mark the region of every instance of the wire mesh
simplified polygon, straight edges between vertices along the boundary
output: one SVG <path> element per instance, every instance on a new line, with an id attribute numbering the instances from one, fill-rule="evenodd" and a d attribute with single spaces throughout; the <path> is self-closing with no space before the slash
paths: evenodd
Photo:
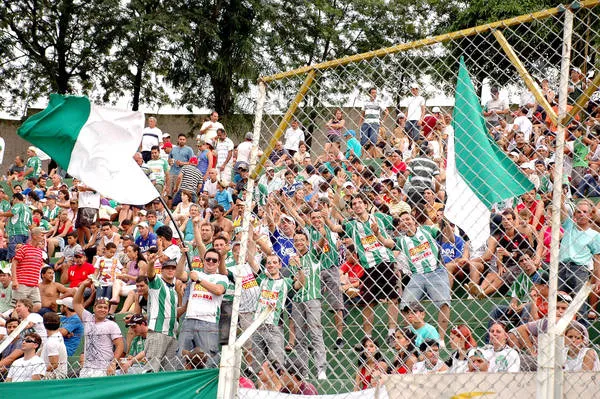
<path id="1" fill-rule="evenodd" d="M 282 307 L 280 321 L 258 330 L 253 341 L 266 340 L 270 345 L 251 348 L 254 359 L 277 361 L 275 365 L 243 370 L 264 376 L 264 389 L 278 389 L 278 370 L 285 361 L 321 393 L 343 393 L 382 385 L 404 397 L 409 380 L 393 374 L 427 374 L 476 372 L 509 373 L 473 379 L 425 378 L 417 385 L 423 395 L 458 394 L 467 390 L 507 395 L 506 386 L 525 387 L 538 367 L 537 339 L 547 328 L 553 174 L 559 109 L 559 93 L 565 8 L 473 30 L 376 51 L 368 56 L 322 64 L 265 78 L 267 94 L 261 132 L 264 173 L 258 178 L 256 230 L 265 243 L 261 250 L 278 254 L 282 276 L 291 278 L 303 288 L 289 288 L 287 306 Z M 571 8 L 574 15 L 569 68 L 567 110 L 565 137 L 562 204 L 557 205 L 562 217 L 557 314 L 559 318 L 586 281 L 597 283 L 600 276 L 597 204 L 600 160 L 598 106 L 598 9 L 593 5 Z M 599 369 L 597 350 L 600 328 L 597 320 L 597 295 L 593 291 L 564 333 L 564 350 L 557 355 L 565 372 Z M 577 383 L 577 374 L 564 375 L 564 393 Z M 462 58 L 469 76 L 464 81 L 458 73 Z M 588 398 L 599 392 L 590 385 L 580 393 Z"/>

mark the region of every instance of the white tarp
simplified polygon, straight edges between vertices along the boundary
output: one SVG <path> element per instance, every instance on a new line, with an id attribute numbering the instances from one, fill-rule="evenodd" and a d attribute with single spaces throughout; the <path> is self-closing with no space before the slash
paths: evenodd
<path id="1" fill-rule="evenodd" d="M 322 395 L 310 396 L 310 398 L 320 399 L 388 399 L 388 396 L 385 387 L 381 386 L 378 390 L 374 389 L 370 389 L 357 392 L 343 393 L 332 395 Z M 287 394 L 277 392 L 251 389 L 239 388 L 239 399 L 283 399 L 302 398 L 306 398 L 306 396 Z"/>

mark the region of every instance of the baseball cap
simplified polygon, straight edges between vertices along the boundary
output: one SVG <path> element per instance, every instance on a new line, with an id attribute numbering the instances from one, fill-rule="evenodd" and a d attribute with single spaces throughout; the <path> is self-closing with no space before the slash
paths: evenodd
<path id="1" fill-rule="evenodd" d="M 402 118 L 406 118 L 406 116 L 403 112 L 399 112 L 397 119 L 398 117 L 398 119 Z"/>
<path id="2" fill-rule="evenodd" d="M 74 256 L 86 256 L 85 252 L 82 250 L 78 250 L 74 252 Z"/>
<path id="3" fill-rule="evenodd" d="M 164 132 L 162 136 L 164 138 L 168 138 L 166 137 L 170 138 L 170 134 L 166 132 Z"/>
<path id="4" fill-rule="evenodd" d="M 133 240 L 133 237 L 130 235 L 124 235 L 122 238 L 122 240 Z M 147 222 L 143 222 L 141 223 L 145 223 Z"/>
<path id="5" fill-rule="evenodd" d="M 414 311 L 424 312 L 425 310 L 423 306 L 420 303 L 416 302 L 406 304 L 402 310 L 405 311 L 405 312 L 410 310 L 411 311 L 416 312 Z"/>
<path id="6" fill-rule="evenodd" d="M 245 136 L 245 139 L 248 140 L 252 140 L 253 138 L 253 133 L 251 132 L 247 132 Z"/>
<path id="7" fill-rule="evenodd" d="M 573 298 L 568 294 L 564 292 L 560 291 L 557 294 L 557 302 L 561 302 L 570 303 L 573 301 Z"/>
<path id="8" fill-rule="evenodd" d="M 348 181 L 344 183 L 343 186 L 345 188 L 347 188 L 351 187 L 355 188 L 355 185 L 351 182 Z"/>
<path id="9" fill-rule="evenodd" d="M 168 142 L 164 143 L 162 147 L 163 149 L 168 148 L 172 148 L 173 146 L 171 142 Z"/>
<path id="10" fill-rule="evenodd" d="M 70 309 L 74 309 L 73 304 L 73 298 L 71 297 L 65 297 L 67 298 L 57 299 L 56 302 L 59 305 L 63 305 Z"/>
<path id="11" fill-rule="evenodd" d="M 192 157 L 189 159 L 189 163 L 193 165 L 197 165 L 198 163 L 198 158 L 196 157 Z"/>
<path id="12" fill-rule="evenodd" d="M 38 149 L 34 146 L 30 146 L 29 145 L 28 150 L 33 152 L 37 154 Z"/>
<path id="13" fill-rule="evenodd" d="M 433 107 L 432 112 L 435 113 L 441 113 L 441 109 L 440 108 L 436 106 L 437 107 Z"/>
<path id="14" fill-rule="evenodd" d="M 162 268 L 175 268 L 177 267 L 177 263 L 175 260 L 171 259 L 168 260 L 162 263 Z"/>
<path id="15" fill-rule="evenodd" d="M 471 349 L 470 349 L 467 355 L 468 358 L 475 357 L 477 357 L 488 360 L 484 352 L 479 348 L 473 348 Z"/>
<path id="16" fill-rule="evenodd" d="M 237 167 L 238 169 L 249 170 L 249 166 L 247 162 L 240 162 Z"/>
<path id="17" fill-rule="evenodd" d="M 574 67 L 571 67 L 571 70 L 581 74 L 582 72 L 580 68 L 576 67 L 572 66 Z"/>
<path id="18" fill-rule="evenodd" d="M 146 317 L 141 314 L 135 314 L 130 317 L 128 322 L 126 324 L 127 327 L 132 327 L 132 326 L 144 323 L 147 323 L 147 321 Z"/>
<path id="19" fill-rule="evenodd" d="M 148 228 L 149 226 L 150 225 L 146 222 L 145 221 L 138 223 L 139 228 L 140 227 L 143 227 Z"/>
<path id="20" fill-rule="evenodd" d="M 322 165 L 321 165 L 318 170 L 320 174 L 321 173 L 326 173 L 330 172 L 328 168 L 326 167 L 328 166 Z"/>
<path id="21" fill-rule="evenodd" d="M 280 219 L 284 219 L 289 221 L 295 223 L 295 219 L 292 217 L 284 213 L 282 213 L 280 217 Z"/>
<path id="22" fill-rule="evenodd" d="M 410 88 L 413 89 L 418 89 L 419 87 L 419 86 L 416 82 L 412 82 L 414 83 L 411 83 Z"/>

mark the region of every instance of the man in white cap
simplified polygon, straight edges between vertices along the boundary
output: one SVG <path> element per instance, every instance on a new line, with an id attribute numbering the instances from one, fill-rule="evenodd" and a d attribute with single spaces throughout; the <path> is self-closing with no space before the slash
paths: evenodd
<path id="1" fill-rule="evenodd" d="M 405 130 L 409 137 L 415 142 L 420 141 L 422 138 L 420 131 L 424 116 L 425 116 L 425 99 L 419 93 L 419 86 L 414 82 L 410 87 L 412 97 L 408 99 Z"/>
<path id="2" fill-rule="evenodd" d="M 26 162 L 23 179 L 26 179 L 30 177 L 37 177 L 41 174 L 42 168 L 42 163 L 40 159 L 37 155 L 38 150 L 35 146 L 30 146 L 27 150 L 27 154 L 28 158 Z"/>
<path id="3" fill-rule="evenodd" d="M 142 253 L 146 252 L 152 247 L 157 247 L 157 237 L 155 233 L 151 231 L 149 224 L 145 221 L 138 223 L 138 227 L 139 235 L 135 240 L 135 244 L 139 247 Z"/>

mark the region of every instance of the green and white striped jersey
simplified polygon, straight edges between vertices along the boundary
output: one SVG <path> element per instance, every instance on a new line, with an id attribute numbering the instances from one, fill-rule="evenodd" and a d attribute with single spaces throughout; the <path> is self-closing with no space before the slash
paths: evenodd
<path id="1" fill-rule="evenodd" d="M 418 273 L 423 274 L 432 272 L 442 265 L 440 265 L 439 247 L 435 239 L 439 233 L 438 228 L 431 226 L 418 226 L 414 236 L 407 236 L 398 237 L 396 241 L 397 248 L 404 253 L 408 261 L 408 266 L 413 274 Z"/>
<path id="2" fill-rule="evenodd" d="M 339 266 L 339 251 L 338 251 L 336 239 L 333 232 L 326 226 L 324 226 L 326 235 L 324 247 L 320 249 L 320 261 L 323 269 L 330 269 L 328 268 Z M 316 249 L 316 244 L 321 240 L 321 234 L 318 230 L 311 226 L 306 227 L 310 239 L 311 247 Z"/>
<path id="3" fill-rule="evenodd" d="M 311 250 L 304 255 L 300 257 L 300 267 L 304 274 L 305 278 L 304 286 L 297 291 L 293 298 L 293 302 L 304 302 L 316 299 L 321 299 L 321 286 L 320 273 L 322 269 L 322 266 L 317 257 L 315 252 Z M 290 270 L 294 275 L 298 272 L 298 267 L 290 263 Z"/>
<path id="4" fill-rule="evenodd" d="M 159 276 L 155 276 L 155 279 L 149 280 L 148 305 L 148 328 L 153 331 L 165 334 L 174 337 L 177 329 L 177 293 L 174 286 L 167 283 Z"/>
<path id="5" fill-rule="evenodd" d="M 264 324 L 280 325 L 282 321 L 281 318 L 289 290 L 293 288 L 293 280 L 290 278 L 271 279 L 262 273 L 257 277 L 260 281 L 260 296 L 258 301 L 255 316 L 255 320 L 265 308 L 273 306 L 274 310 L 265 321 Z"/>
<path id="6" fill-rule="evenodd" d="M 346 235 L 353 240 L 361 266 L 365 269 L 374 267 L 383 262 L 396 262 L 392 251 L 381 243 L 371 229 L 371 223 L 376 222 L 382 235 L 386 238 L 389 238 L 387 231 L 393 229 L 392 217 L 382 213 L 373 213 L 365 223 L 355 219 L 348 220 L 344 222 L 343 227 Z"/>
<path id="7" fill-rule="evenodd" d="M 8 236 L 25 235 L 29 235 L 29 227 L 33 222 L 31 210 L 23 203 L 15 203 L 12 207 L 10 211 L 13 215 L 13 216 L 7 219 L 6 230 Z"/>

